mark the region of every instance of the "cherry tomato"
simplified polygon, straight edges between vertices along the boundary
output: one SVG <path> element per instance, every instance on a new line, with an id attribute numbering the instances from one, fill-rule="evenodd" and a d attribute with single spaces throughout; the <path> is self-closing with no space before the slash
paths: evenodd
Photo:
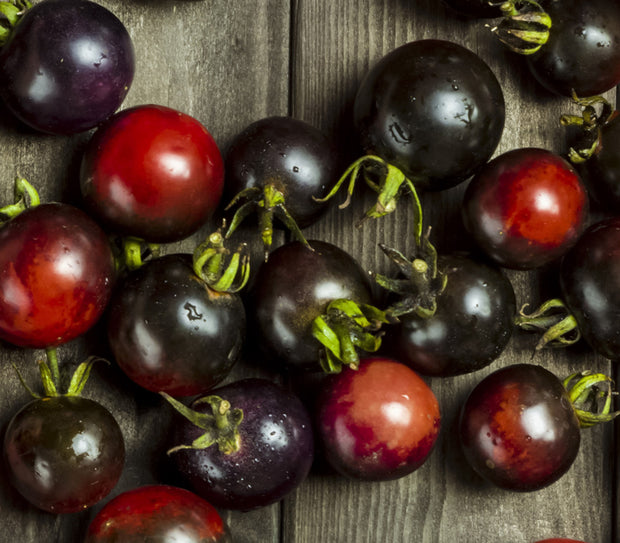
<path id="1" fill-rule="evenodd" d="M 377 357 L 363 359 L 358 370 L 346 368 L 339 374 L 330 375 L 322 388 L 317 408 L 318 432 L 321 438 L 326 459 L 339 472 L 349 477 L 364 480 L 392 480 L 408 475 L 419 468 L 431 453 L 440 430 L 440 409 L 435 395 L 425 382 L 410 368 L 392 359 Z"/>
<path id="2" fill-rule="evenodd" d="M 20 347 L 41 348 L 57 346 L 81 335 L 93 326 L 102 314 L 110 298 L 115 276 L 113 255 L 107 238 L 102 229 L 82 211 L 68 204 L 50 203 L 28 208 L 0 228 L 0 298 L 0 338 Z"/>
<path id="3" fill-rule="evenodd" d="M 226 377 L 240 356 L 245 336 L 245 309 L 239 296 L 213 290 L 194 274 L 191 255 L 175 254 L 150 260 L 128 275 L 118 286 L 111 300 L 108 315 L 108 338 L 114 358 L 124 372 L 138 385 L 155 392 L 163 391 L 174 396 L 191 396 L 207 391 Z"/>
<path id="4" fill-rule="evenodd" d="M 577 322 L 577 326 L 583 337 L 596 352 L 607 358 L 614 360 L 620 359 L 620 330 L 617 325 L 617 316 L 620 312 L 620 218 L 610 218 L 594 224 L 587 229 L 577 243 L 562 260 L 560 271 L 560 282 L 565 303 Z"/>
<path id="5" fill-rule="evenodd" d="M 545 0 L 540 3 L 551 19 L 551 26 L 547 42 L 536 52 L 526 57 L 529 69 L 537 80 L 550 91 L 565 96 L 571 96 L 574 91 L 580 98 L 603 94 L 620 83 L 620 3 L 607 0 L 593 0 L 586 2 L 579 0 Z"/>
<path id="6" fill-rule="evenodd" d="M 139 487 L 122 493 L 107 503 L 92 520 L 88 528 L 84 543 L 112 543 L 121 541 L 125 543 L 169 542 L 182 540 L 183 543 L 232 543 L 228 527 L 214 507 L 203 499 L 187 490 L 167 485 L 154 484 Z"/>
<path id="7" fill-rule="evenodd" d="M 170 453 L 173 463 L 192 490 L 217 507 L 238 510 L 249 510 L 275 503 L 298 487 L 308 475 L 314 457 L 314 440 L 310 416 L 299 398 L 291 392 L 266 379 L 248 378 L 212 390 L 209 394 L 229 403 L 229 410 L 240 409 L 244 415 L 238 426 L 238 445 L 235 450 L 223 452 L 215 444 L 205 448 L 191 448 L 192 442 L 204 434 L 204 430 L 184 418 L 175 424 L 172 430 L 172 443 L 176 446 L 188 444 L 190 448 L 182 448 Z M 204 396 L 199 396 L 190 406 L 199 413 L 212 413 L 211 404 L 203 402 Z M 218 428 L 228 429 L 222 422 L 216 422 Z M 217 411 L 220 416 L 224 412 L 219 406 Z"/>
<path id="8" fill-rule="evenodd" d="M 119 426 L 110 412 L 97 402 L 77 396 L 57 396 L 36 399 L 24 406 L 9 422 L 4 439 L 4 454 L 11 482 L 23 497 L 38 508 L 54 513 L 66 513 L 82 511 L 100 501 L 114 488 L 122 472 L 125 455 L 123 436 Z"/>
<path id="9" fill-rule="evenodd" d="M 226 158 L 226 184 L 225 189 L 227 202 L 245 190 L 259 188 L 261 197 L 266 186 L 271 185 L 283 195 L 284 199 L 283 205 L 300 228 L 304 228 L 316 222 L 326 210 L 327 204 L 316 199 L 323 197 L 335 182 L 337 177 L 337 155 L 325 134 L 313 126 L 303 121 L 289 117 L 268 117 L 254 122 L 237 135 L 230 145 Z"/>
<path id="10" fill-rule="evenodd" d="M 323 314 L 330 302 L 336 299 L 350 299 L 359 304 L 368 304 L 372 302 L 372 291 L 368 276 L 351 255 L 334 245 L 323 241 L 309 240 L 312 251 L 299 241 L 291 242 L 281 246 L 272 252 L 268 260 L 258 270 L 248 301 L 249 328 L 254 334 L 253 339 L 267 357 L 282 364 L 291 369 L 319 369 L 320 352 L 322 345 L 312 336 L 312 324 L 315 318 Z"/>
<path id="11" fill-rule="evenodd" d="M 496 262 L 505 267 L 519 269 L 530 269 L 542 266 L 560 257 L 575 243 L 585 227 L 589 209 L 587 193 L 582 181 L 575 169 L 563 158 L 547 150 L 535 148 L 521 148 L 509 151 L 493 159 L 472 179 L 465 192 L 463 203 L 463 214 L 465 226 L 479 247 Z"/>
<path id="12" fill-rule="evenodd" d="M 459 433 L 466 459 L 478 474 L 492 483 L 504 489 L 518 491 L 535 491 L 552 484 L 565 474 L 574 462 L 580 446 L 580 423 L 563 384 L 554 374 L 540 366 L 532 364 L 516 364 L 499 369 L 481 380 L 471 392 L 461 409 L 459 425 Z"/>
<path id="13" fill-rule="evenodd" d="M 58 134 L 69 134 L 85 131 L 98 125 L 114 113 L 122 103 L 132 83 L 135 63 L 133 44 L 126 28 L 114 14 L 97 3 L 81 0 L 46 0 L 37 3 L 26 11 L 13 30 L 9 39 L 0 51 L 0 93 L 6 105 L 19 119 L 37 130 Z"/>
<path id="14" fill-rule="evenodd" d="M 376 155 L 399 169 L 417 185 L 432 190 L 442 190 L 455 185 L 470 177 L 493 153 L 502 135 L 505 117 L 505 106 L 502 90 L 496 77 L 487 64 L 476 54 L 458 44 L 441 40 L 430 39 L 411 42 L 401 46 L 384 56 L 367 74 L 359 87 L 354 104 L 354 122 L 364 150 L 370 155 Z"/>
<path id="15" fill-rule="evenodd" d="M 512 335 L 516 306 L 515 293 L 509 280 L 498 268 L 463 254 L 440 256 L 438 264 L 440 271 L 448 276 L 446 287 L 437 298 L 437 308 L 432 316 L 424 318 L 412 312 L 399 317 L 399 323 L 387 328 L 384 343 L 386 350 L 398 360 L 424 375 L 449 376 L 473 372 L 490 364 L 502 353 Z"/>
<path id="16" fill-rule="evenodd" d="M 80 178 L 81 190 L 86 203 L 104 225 L 119 234 L 133 236 L 155 243 L 181 240 L 198 230 L 208 219 L 218 206 L 223 190 L 223 160 L 216 143 L 204 126 L 191 116 L 167 107 L 152 105 L 143 105 L 123 110 L 115 115 L 95 132 L 83 156 Z"/>

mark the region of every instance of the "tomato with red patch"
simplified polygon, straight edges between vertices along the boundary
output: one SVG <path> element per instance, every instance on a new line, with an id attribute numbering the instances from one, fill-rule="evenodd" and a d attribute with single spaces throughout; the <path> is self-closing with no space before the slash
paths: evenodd
<path id="1" fill-rule="evenodd" d="M 530 364 L 515 364 L 497 370 L 480 381 L 472 391 L 462 407 L 459 424 L 460 437 L 465 457 L 474 470 L 482 477 L 501 488 L 517 491 L 535 491 L 552 484 L 568 471 L 577 456 L 580 444 L 580 422 L 563 383 L 552 373 L 541 366 Z"/>
<path id="2" fill-rule="evenodd" d="M 181 540 L 185 543 L 231 543 L 229 528 L 214 507 L 208 502 L 188 490 L 168 485 L 152 484 L 125 491 L 106 504 L 91 521 L 85 539 L 85 543 L 110 543 L 120 541 L 127 543 Z"/>
<path id="3" fill-rule="evenodd" d="M 115 274 L 113 255 L 107 237 L 100 227 L 82 211 L 68 204 L 50 203 L 28 208 L 0 228 L 0 335 L 0 339 L 21 347 L 36 348 L 54 347 L 78 337 L 92 327 L 102 314 L 110 298 Z"/>
<path id="4" fill-rule="evenodd" d="M 493 159 L 472 179 L 465 192 L 463 203 L 463 215 L 465 226 L 481 249 L 501 266 L 517 269 L 530 269 L 542 266 L 560 257 L 576 242 L 586 223 L 588 212 L 588 196 L 584 185 L 578 173 L 565 159 L 547 150 L 535 148 L 522 148 L 509 151 Z"/>
<path id="5" fill-rule="evenodd" d="M 358 371 L 346 367 L 340 374 L 330 375 L 318 401 L 318 429 L 327 461 L 339 472 L 349 477 L 364 480 L 393 480 L 407 475 L 420 468 L 431 452 L 439 434 L 441 418 L 438 401 L 429 386 L 409 367 L 393 359 L 378 357 L 370 357 L 361 361 Z"/>
<path id="6" fill-rule="evenodd" d="M 178 241 L 197 231 L 211 216 L 219 204 L 223 190 L 224 167 L 222 157 L 214 139 L 204 126 L 195 118 L 170 108 L 154 105 L 141 105 L 119 112 L 97 130 L 88 145 L 82 161 L 80 179 L 81 189 L 86 203 L 106 226 L 119 234 L 133 236 L 155 243 Z"/>

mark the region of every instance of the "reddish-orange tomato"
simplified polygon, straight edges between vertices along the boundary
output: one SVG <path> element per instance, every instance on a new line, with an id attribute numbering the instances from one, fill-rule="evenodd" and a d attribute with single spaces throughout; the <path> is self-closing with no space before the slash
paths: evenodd
<path id="1" fill-rule="evenodd" d="M 407 366 L 395 360 L 379 357 L 372 357 L 361 360 L 358 371 L 347 368 L 329 378 L 319 399 L 318 426 L 327 460 L 340 473 L 353 478 L 365 480 L 388 480 L 402 477 L 418 469 L 431 453 L 440 430 L 440 411 L 438 402 L 433 392 L 421 377 Z"/>

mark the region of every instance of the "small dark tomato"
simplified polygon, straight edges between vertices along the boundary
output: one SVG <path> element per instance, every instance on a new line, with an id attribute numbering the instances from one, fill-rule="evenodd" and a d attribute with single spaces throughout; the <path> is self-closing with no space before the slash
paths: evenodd
<path id="1" fill-rule="evenodd" d="M 580 97 L 587 97 L 602 94 L 620 84 L 620 3 L 607 0 L 594 0 L 586 2 L 579 0 L 545 0 L 540 3 L 551 19 L 552 24 L 550 29 L 548 41 L 535 53 L 526 57 L 529 69 L 537 80 L 550 91 L 565 96 L 571 96 L 573 91 Z"/>
<path id="2" fill-rule="evenodd" d="M 125 456 L 124 440 L 119 426 L 109 411 L 97 402 L 77 396 L 58 396 L 36 399 L 24 406 L 12 419 L 7 428 L 4 440 L 4 454 L 11 483 L 26 500 L 40 509 L 57 514 L 82 511 L 103 499 L 115 486 L 122 472 Z"/>
<path id="3" fill-rule="evenodd" d="M 371 481 L 390 480 L 403 477 L 418 469 L 426 460 L 433 448 L 439 433 L 441 420 L 438 402 L 430 387 L 410 368 L 392 359 L 377 357 L 362 359 L 359 369 L 344 368 L 341 373 L 330 375 L 322 388 L 317 406 L 318 432 L 321 438 L 326 459 L 339 473 L 352 478 Z"/>
<path id="4" fill-rule="evenodd" d="M 378 156 L 399 169 L 417 185 L 432 190 L 442 190 L 458 184 L 468 178 L 491 157 L 502 136 L 505 117 L 505 106 L 502 89 L 492 70 L 479 56 L 462 46 L 448 41 L 429 39 L 407 43 L 387 54 L 365 76 L 356 95 L 354 106 L 354 121 L 365 153 Z"/>
<path id="5" fill-rule="evenodd" d="M 29 208 L 12 219 L 0 229 L 0 290 L 3 294 L 0 298 L 0 338 L 20 347 L 39 348 L 53 347 L 71 340 L 83 334 L 95 324 L 102 314 L 110 298 L 115 276 L 114 260 L 108 238 L 98 225 L 81 210 L 66 204 L 48 203 Z"/>
<path id="6" fill-rule="evenodd" d="M 178 241 L 194 233 L 208 220 L 219 204 L 223 189 L 224 169 L 223 160 L 215 140 L 203 125 L 193 117 L 170 108 L 156 105 L 141 105 L 119 112 L 97 130 L 88 145 L 83 157 L 80 176 L 81 190 L 86 204 L 107 227 L 119 234 L 133 236 L 155 243 Z"/>
<path id="7" fill-rule="evenodd" d="M 117 17 L 102 5 L 84 0 L 46 0 L 36 3 L 26 11 L 12 32 L 10 38 L 0 51 L 0 93 L 6 105 L 18 118 L 36 130 L 57 134 L 73 134 L 93 128 L 111 116 L 121 105 L 133 81 L 135 62 L 133 44 L 126 28 Z"/>
<path id="8" fill-rule="evenodd" d="M 502 16 L 502 12 L 499 6 L 499 2 L 494 3 L 489 0 L 442 0 L 444 4 L 459 14 L 462 15 L 473 18 L 494 18 Z"/>
<path id="9" fill-rule="evenodd" d="M 107 503 L 92 520 L 88 528 L 84 543 L 155 543 L 172 543 L 181 541 L 185 543 L 232 543 L 228 527 L 214 507 L 206 501 L 188 490 L 168 485 L 154 484 L 140 487 L 123 492 Z"/>
<path id="10" fill-rule="evenodd" d="M 516 269 L 530 269 L 539 267 L 559 258 L 575 243 L 585 227 L 589 209 L 587 192 L 579 174 L 564 158 L 547 150 L 535 148 L 522 148 L 509 151 L 493 158 L 472 180 L 465 191 L 462 210 L 465 226 L 483 252 L 500 265 Z"/>
<path id="11" fill-rule="evenodd" d="M 330 302 L 337 299 L 348 299 L 360 304 L 372 304 L 373 298 L 369 277 L 351 255 L 331 243 L 315 240 L 309 240 L 312 251 L 300 242 L 294 241 L 281 246 L 272 252 L 268 260 L 258 270 L 248 302 L 248 321 L 259 346 L 268 357 L 292 369 L 319 369 L 320 351 L 322 345 L 312 336 L 312 324 L 315 318 L 323 314 Z"/>
<path id="12" fill-rule="evenodd" d="M 437 309 L 431 317 L 423 318 L 412 313 L 399 316 L 400 322 L 387 328 L 384 344 L 389 352 L 397 359 L 421 374 L 444 377 L 476 371 L 492 363 L 503 351 L 512 335 L 516 308 L 515 294 L 509 279 L 496 267 L 462 254 L 441 255 L 438 262 L 439 270 L 447 276 L 446 287 L 437 298 Z"/>
<path id="13" fill-rule="evenodd" d="M 192 490 L 217 507 L 238 510 L 249 510 L 268 505 L 279 501 L 299 486 L 308 474 L 314 458 L 314 440 L 310 416 L 300 399 L 291 392 L 266 379 L 249 378 L 214 389 L 211 393 L 230 403 L 232 408 L 242 410 L 243 418 L 238 428 L 239 433 L 238 450 L 227 454 L 214 445 L 203 449 L 182 449 L 171 453 L 171 458 L 178 471 L 185 479 Z M 174 425 L 172 439 L 173 445 L 190 444 L 204 433 L 202 429 L 183 419 Z M 190 405 L 195 411 L 208 413 L 212 410 L 208 403 L 200 403 L 200 397 Z"/>
<path id="14" fill-rule="evenodd" d="M 459 424 L 460 439 L 467 461 L 478 474 L 500 488 L 516 491 L 535 491 L 552 484 L 568 471 L 575 459 L 580 447 L 580 424 L 563 384 L 554 374 L 540 366 L 532 364 L 516 364 L 499 369 L 482 379 L 474 388 L 462 407 Z"/>
<path id="15" fill-rule="evenodd" d="M 118 286 L 110 302 L 108 316 L 108 339 L 114 358 L 122 370 L 135 382 L 146 389 L 156 392 L 164 391 L 173 396 L 191 396 L 207 391 L 225 378 L 240 357 L 245 336 L 246 319 L 244 306 L 239 296 L 213 290 L 193 272 L 191 254 L 173 254 L 150 260 L 129 274 Z"/>
<path id="16" fill-rule="evenodd" d="M 226 156 L 225 202 L 229 202 L 233 197 L 245 190 L 256 187 L 262 189 L 269 184 L 284 195 L 284 205 L 299 227 L 304 228 L 316 222 L 326 210 L 327 204 L 316 200 L 325 196 L 337 178 L 337 155 L 326 135 L 319 129 L 303 121 L 289 117 L 276 116 L 262 119 L 252 123 L 233 139 Z"/>
<path id="17" fill-rule="evenodd" d="M 576 244 L 562 260 L 560 271 L 560 282 L 565 303 L 576 320 L 578 328 L 583 337 L 596 352 L 607 358 L 614 360 L 620 359 L 620 329 L 617 324 L 620 313 L 620 218 L 609 218 L 601 221 L 589 227 Z"/>

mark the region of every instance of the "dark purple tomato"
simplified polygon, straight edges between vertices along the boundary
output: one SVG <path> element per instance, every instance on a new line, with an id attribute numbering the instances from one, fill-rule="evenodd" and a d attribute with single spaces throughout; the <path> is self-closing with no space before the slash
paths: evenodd
<path id="1" fill-rule="evenodd" d="M 487 64 L 476 54 L 458 44 L 441 40 L 429 39 L 407 43 L 387 54 L 370 70 L 361 83 L 354 103 L 354 121 L 366 153 L 378 156 L 399 169 L 417 185 L 432 190 L 441 190 L 456 185 L 468 178 L 491 157 L 502 135 L 505 117 L 505 106 L 502 90 L 496 77 Z"/>
<path id="2" fill-rule="evenodd" d="M 565 388 L 560 380 L 551 372 L 540 366 L 532 364 L 517 364 L 499 369 L 480 381 L 470 394 L 462 407 L 459 424 L 459 433 L 466 459 L 478 474 L 498 487 L 515 491 L 535 491 L 552 484 L 568 471 L 575 459 L 580 447 L 580 424 Z"/>
<path id="3" fill-rule="evenodd" d="M 141 105 L 118 112 L 95 132 L 83 156 L 80 175 L 80 185 L 85 202 L 103 224 L 118 234 L 137 237 L 155 243 L 179 241 L 194 233 L 207 221 L 218 207 L 223 190 L 224 170 L 223 160 L 216 142 L 204 126 L 191 116 L 167 107 L 155 105 Z"/>
<path id="4" fill-rule="evenodd" d="M 496 157 L 480 170 L 467 187 L 463 202 L 463 215 L 465 226 L 479 247 L 498 264 L 513 269 L 530 269 L 539 267 L 559 258 L 575 243 L 586 224 L 589 209 L 587 192 L 579 174 L 565 159 L 547 150 L 535 148 L 521 148 L 509 151 Z"/>
<path id="5" fill-rule="evenodd" d="M 84 0 L 45 0 L 37 3 L 25 13 L 0 51 L 0 93 L 7 106 L 21 121 L 40 131 L 58 134 L 70 134 L 85 131 L 98 125 L 114 113 L 124 100 L 134 77 L 134 51 L 131 39 L 125 27 L 115 15 L 99 4 Z"/>
<path id="6" fill-rule="evenodd" d="M 214 507 L 204 499 L 185 489 L 167 485 L 155 484 L 139 487 L 126 491 L 112 499 L 98 512 L 89 525 L 84 543 L 233 543 L 228 527 Z"/>
<path id="7" fill-rule="evenodd" d="M 238 510 L 250 510 L 277 502 L 294 490 L 304 481 L 309 472 L 314 457 L 314 441 L 310 416 L 299 398 L 291 392 L 272 382 L 264 379 L 252 378 L 241 380 L 215 389 L 209 393 L 228 401 L 233 409 L 242 409 L 243 419 L 239 426 L 239 449 L 228 454 L 220 451 L 216 445 L 201 449 L 182 449 L 171 453 L 171 458 L 178 471 L 185 479 L 192 490 L 217 507 Z M 172 442 L 175 446 L 191 444 L 205 432 L 187 420 L 183 419 L 174 424 Z M 200 397 L 191 404 L 191 408 L 201 413 L 211 413 L 211 408 L 208 403 L 200 403 Z"/>
<path id="8" fill-rule="evenodd" d="M 494 2 L 491 0 L 442 0 L 444 4 L 458 13 L 458 14 L 474 18 L 494 18 L 502 16 L 502 12 L 499 6 L 500 6 L 501 2 Z"/>
<path id="9" fill-rule="evenodd" d="M 580 97 L 586 97 L 602 94 L 611 89 L 620 83 L 620 2 L 605 0 L 593 0 L 586 2 L 579 0 L 544 0 L 539 2 L 552 20 L 548 41 L 536 52 L 526 57 L 529 69 L 538 81 L 550 91 L 565 96 L 571 96 L 573 91 Z"/>
<path id="10" fill-rule="evenodd" d="M 502 353 L 512 334 L 516 309 L 515 293 L 508 278 L 497 268 L 462 254 L 439 256 L 438 269 L 448 277 L 445 289 L 438 295 L 436 311 L 431 317 L 424 318 L 412 313 L 399 316 L 400 323 L 387 327 L 384 342 L 386 348 L 396 359 L 422 374 L 443 377 L 473 372 L 490 364 Z"/>
<path id="11" fill-rule="evenodd" d="M 0 298 L 0 338 L 19 347 L 46 348 L 65 343 L 83 334 L 95 324 L 102 314 L 110 298 L 115 276 L 114 260 L 108 238 L 98 225 L 82 211 L 68 204 L 50 203 L 28 208 L 0 228 L 0 290 L 3 294 Z"/>
<path id="12" fill-rule="evenodd" d="M 117 286 L 109 306 L 107 328 L 110 347 L 118 365 L 137 384 L 154 392 L 162 391 L 174 396 L 191 396 L 207 391 L 226 377 L 240 356 L 245 336 L 245 310 L 239 295 L 214 291 L 193 272 L 191 255 L 173 254 L 150 260 L 132 272 Z"/>
<path id="13" fill-rule="evenodd" d="M 440 430 L 441 419 L 438 401 L 429 386 L 412 370 L 405 365 L 388 358 L 372 357 L 362 360 L 359 369 L 344 368 L 341 373 L 328 376 L 320 394 L 317 407 L 318 431 L 321 438 L 326 459 L 339 473 L 352 478 L 371 481 L 391 480 L 403 477 L 418 469 L 426 460 L 433 449 Z"/>
<path id="14" fill-rule="evenodd" d="M 11 420 L 6 431 L 4 441 L 4 454 L 11 483 L 27 501 L 39 508 L 52 513 L 68 513 L 82 511 L 103 499 L 115 486 L 122 472 L 125 456 L 123 436 L 119 426 L 109 411 L 97 402 L 77 396 L 57 396 L 35 399 L 22 408 Z"/>
<path id="15" fill-rule="evenodd" d="M 617 111 L 612 116 L 600 126 L 598 143 L 593 152 L 580 168 L 591 194 L 596 201 L 605 208 L 613 212 L 620 212 L 620 116 Z"/>
<path id="16" fill-rule="evenodd" d="M 259 346 L 267 357 L 292 369 L 320 369 L 319 363 L 322 344 L 312 335 L 312 324 L 315 318 L 323 314 L 332 300 L 347 299 L 359 304 L 371 304 L 373 300 L 369 277 L 351 255 L 334 245 L 324 241 L 312 240 L 308 242 L 314 250 L 308 248 L 300 242 L 294 241 L 281 246 L 272 252 L 268 260 L 258 269 L 248 303 L 248 319 Z"/>
<path id="17" fill-rule="evenodd" d="M 583 337 L 596 352 L 607 358 L 614 360 L 620 359 L 620 329 L 617 324 L 620 313 L 620 218 L 611 218 L 599 222 L 591 226 L 586 230 L 577 243 L 563 258 L 560 270 L 560 282 L 565 303 L 576 320 L 578 328 Z"/>
<path id="18" fill-rule="evenodd" d="M 289 117 L 267 117 L 251 124 L 234 138 L 227 153 L 226 166 L 225 201 L 229 202 L 233 197 L 247 189 L 258 188 L 262 191 L 268 185 L 281 192 L 284 198 L 284 205 L 299 227 L 304 228 L 316 222 L 323 214 L 328 204 L 316 200 L 325 196 L 337 179 L 337 156 L 331 143 L 323 132 L 306 122 Z"/>

